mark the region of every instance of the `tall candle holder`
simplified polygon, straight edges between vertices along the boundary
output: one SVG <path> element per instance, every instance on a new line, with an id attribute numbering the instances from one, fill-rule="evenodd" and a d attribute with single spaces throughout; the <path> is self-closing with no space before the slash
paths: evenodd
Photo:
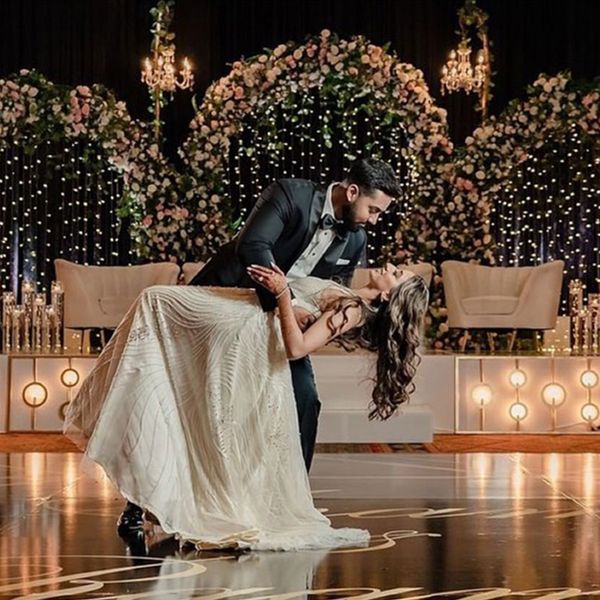
<path id="1" fill-rule="evenodd" d="M 43 346 L 44 352 L 51 352 L 53 348 L 52 342 L 53 332 L 55 329 L 55 320 L 56 314 L 54 306 L 50 305 L 46 305 L 45 308 L 43 330 L 43 339 L 44 341 Z"/>
<path id="2" fill-rule="evenodd" d="M 574 353 L 580 352 L 581 348 L 582 326 L 580 318 L 580 313 L 583 308 L 583 285 L 580 279 L 575 279 L 569 282 L 569 314 L 571 326 L 570 327 L 570 345 Z"/>
<path id="3" fill-rule="evenodd" d="M 588 295 L 588 302 L 589 320 L 591 343 L 591 350 L 595 355 L 600 349 L 600 330 L 600 293 L 592 293 Z"/>
<path id="4" fill-rule="evenodd" d="M 29 307 L 24 307 L 23 322 L 23 328 L 22 333 L 23 343 L 22 347 L 23 351 L 27 353 L 31 352 L 31 343 L 32 325 L 31 327 L 33 312 L 33 306 Z"/>
<path id="5" fill-rule="evenodd" d="M 43 344 L 43 329 L 45 314 L 46 300 L 44 294 L 37 294 L 34 300 L 33 331 L 33 350 L 36 352 L 41 352 Z"/>
<path id="6" fill-rule="evenodd" d="M 46 293 L 36 293 L 35 285 L 29 281 L 23 281 L 20 292 L 22 301 L 20 305 L 16 304 L 15 292 L 9 291 L 2 293 L 2 351 L 6 353 L 13 352 L 62 352 L 64 343 L 64 289 L 60 281 L 52 282 L 49 305 L 47 304 Z"/>
<path id="7" fill-rule="evenodd" d="M 15 294 L 10 291 L 2 293 L 2 322 L 3 348 L 4 352 L 9 352 L 11 347 L 11 329 L 12 313 L 16 303 Z"/>
<path id="8" fill-rule="evenodd" d="M 589 312 L 587 308 L 583 308 L 580 312 L 578 316 L 580 320 L 580 349 L 582 353 L 587 354 L 591 349 L 591 332 L 589 324 L 590 321 L 589 316 Z"/>
<path id="9" fill-rule="evenodd" d="M 54 349 L 57 352 L 63 348 L 63 344 L 64 302 L 64 289 L 61 281 L 53 281 L 51 285 L 51 304 L 54 308 L 55 313 L 54 328 L 54 334 L 55 338 Z"/>
<path id="10" fill-rule="evenodd" d="M 21 348 L 22 321 L 25 311 L 23 305 L 17 305 L 13 308 L 11 322 L 12 320 L 12 342 L 11 347 L 14 351 L 19 352 Z"/>

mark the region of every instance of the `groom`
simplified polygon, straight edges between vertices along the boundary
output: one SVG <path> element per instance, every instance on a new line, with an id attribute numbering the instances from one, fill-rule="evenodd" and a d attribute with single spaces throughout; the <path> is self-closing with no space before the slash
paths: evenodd
<path id="1" fill-rule="evenodd" d="M 264 190 L 238 236 L 222 247 L 189 284 L 196 285 L 255 287 L 245 268 L 252 264 L 268 266 L 273 262 L 286 273 L 289 280 L 311 275 L 324 279 L 334 279 L 349 286 L 355 268 L 365 255 L 367 237 L 363 227 L 367 224 L 374 225 L 380 215 L 401 192 L 399 183 L 392 168 L 382 160 L 360 159 L 353 164 L 342 182 L 330 184 L 326 190 L 311 181 L 300 179 L 280 179 Z M 320 405 L 309 357 L 290 362 L 300 427 L 303 454 L 307 471 L 310 467 L 314 449 Z M 260 285 L 257 291 L 263 308 L 267 311 L 276 309 L 276 299 Z"/>
<path id="2" fill-rule="evenodd" d="M 332 183 L 325 189 L 310 181 L 302 179 L 279 179 L 264 190 L 239 234 L 220 249 L 194 278 L 189 285 L 232 287 L 255 287 L 245 268 L 252 264 L 268 266 L 275 262 L 291 280 L 312 275 L 324 279 L 334 279 L 349 286 L 355 268 L 363 259 L 366 253 L 366 234 L 363 227 L 368 224 L 374 225 L 379 217 L 401 193 L 400 185 L 392 168 L 383 161 L 372 159 L 359 159 L 352 165 L 343 181 Z M 320 405 L 310 358 L 305 358 L 290 362 L 294 392 L 297 406 L 303 455 L 308 471 L 313 456 Z M 142 526 L 142 513 L 140 508 L 128 503 L 119 521 L 119 533 L 123 535 Z M 265 289 L 260 287 L 256 290 L 265 311 L 275 310 L 276 299 Z"/>

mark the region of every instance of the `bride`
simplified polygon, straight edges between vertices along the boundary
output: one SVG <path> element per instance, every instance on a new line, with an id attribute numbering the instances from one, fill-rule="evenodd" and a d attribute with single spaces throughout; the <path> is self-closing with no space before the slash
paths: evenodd
<path id="1" fill-rule="evenodd" d="M 311 549 L 362 544 L 370 537 L 366 530 L 331 527 L 329 520 L 314 507 L 301 449 L 296 409 L 288 360 L 302 357 L 333 340 L 348 349 L 362 347 L 376 352 L 377 360 L 370 418 L 388 419 L 412 392 L 421 324 L 428 300 L 427 286 L 419 276 L 391 267 L 372 272 L 367 286 L 353 291 L 329 281 L 311 277 L 289 282 L 275 264 L 270 268 L 251 266 L 248 271 L 253 280 L 277 296 L 277 313 L 264 313 L 253 289 L 158 286 L 145 289 L 125 316 L 68 410 L 64 432 L 86 444 L 86 454 L 101 466 L 123 496 L 153 514 L 164 531 L 201 548 L 224 547 L 281 550 Z M 312 312 L 312 324 L 303 332 L 294 317 L 292 294 L 297 305 Z"/>

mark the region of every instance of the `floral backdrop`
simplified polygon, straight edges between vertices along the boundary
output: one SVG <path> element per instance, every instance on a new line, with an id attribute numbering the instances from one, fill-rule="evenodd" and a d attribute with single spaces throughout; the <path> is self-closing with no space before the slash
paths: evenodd
<path id="1" fill-rule="evenodd" d="M 239 144 L 250 128 L 260 152 L 276 160 L 286 143 L 273 111 L 276 106 L 284 120 L 293 122 L 299 111 L 319 111 L 317 126 L 312 132 L 314 144 L 328 149 L 337 135 L 348 161 L 360 152 L 355 125 L 358 115 L 376 128 L 377 137 L 388 142 L 387 149 L 399 149 L 396 158 L 404 173 L 403 215 L 396 235 L 385 254 L 399 261 L 428 261 L 437 266 L 447 258 L 495 263 L 498 255 L 493 232 L 494 200 L 510 177 L 552 136 L 568 135 L 574 126 L 597 158 L 599 123 L 598 109 L 599 83 L 576 84 L 567 73 L 540 77 L 527 91 L 526 98 L 514 101 L 503 114 L 488 119 L 456 150 L 448 138 L 445 111 L 435 105 L 420 70 L 399 61 L 395 55 L 359 36 L 345 41 L 326 30 L 300 44 L 288 43 L 255 57 L 235 62 L 229 74 L 209 87 L 190 126 L 190 133 L 180 150 L 182 166 L 177 170 L 156 144 L 149 124 L 132 119 L 123 103 L 102 86 L 70 88 L 49 82 L 39 73 L 27 71 L 0 81 L 0 149 L 17 143 L 28 153 L 47 141 L 78 139 L 90 141 L 86 162 L 91 169 L 109 167 L 123 179 L 119 215 L 129 221 L 132 244 L 139 260 L 168 260 L 180 262 L 206 258 L 234 234 L 243 217 L 231 199 L 232 175 L 230 157 L 233 148 L 252 158 L 253 146 Z M 439 348 L 448 342 L 440 281 L 437 276 L 429 323 L 429 336 Z M 370 143 L 364 151 L 371 155 L 384 155 L 385 144 Z M 5 249 L 1 261 L 9 260 Z"/>

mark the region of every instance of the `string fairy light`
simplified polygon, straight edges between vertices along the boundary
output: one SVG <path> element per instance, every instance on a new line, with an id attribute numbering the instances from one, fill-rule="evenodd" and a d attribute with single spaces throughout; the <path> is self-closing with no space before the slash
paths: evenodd
<path id="1" fill-rule="evenodd" d="M 581 279 L 588 291 L 597 289 L 600 279 L 600 179 L 600 158 L 595 148 L 580 132 L 577 124 L 572 124 L 562 138 L 547 138 L 544 147 L 533 150 L 531 158 L 514 171 L 513 176 L 504 184 L 494 203 L 491 222 L 498 249 L 499 264 L 506 266 L 537 265 L 557 258 L 565 261 L 565 279 L 561 305 L 562 313 L 568 309 L 566 287 L 571 279 Z"/>
<path id="2" fill-rule="evenodd" d="M 406 132 L 398 119 L 386 123 L 361 109 L 361 105 L 351 97 L 342 109 L 334 109 L 317 91 L 297 95 L 292 101 L 276 104 L 270 104 L 244 121 L 235 136 L 231 137 L 223 184 L 223 188 L 228 191 L 239 220 L 237 224 L 241 227 L 263 189 L 278 178 L 297 177 L 310 179 L 325 185 L 330 183 L 332 176 L 341 176 L 357 157 L 364 156 L 376 156 L 388 161 L 394 166 L 404 188 L 408 189 L 417 174 L 414 165 L 410 166 L 411 159 Z M 368 229 L 367 248 L 367 261 L 371 265 L 382 260 L 382 249 L 389 254 L 395 246 L 395 234 L 404 211 L 403 203 L 399 202 L 379 218 L 377 226 Z"/>
<path id="3" fill-rule="evenodd" d="M 122 178 L 104 162 L 102 157 L 90 143 L 82 140 L 53 142 L 47 140 L 36 144 L 33 139 L 25 138 L 0 149 L 0 268 L 0 288 L 17 292 L 20 280 L 31 280 L 41 292 L 47 291 L 53 272 L 53 259 L 62 257 L 84 264 L 116 264 L 132 258 L 131 248 L 126 248 L 126 257 L 119 250 L 119 222 L 117 207 L 123 188 Z"/>

